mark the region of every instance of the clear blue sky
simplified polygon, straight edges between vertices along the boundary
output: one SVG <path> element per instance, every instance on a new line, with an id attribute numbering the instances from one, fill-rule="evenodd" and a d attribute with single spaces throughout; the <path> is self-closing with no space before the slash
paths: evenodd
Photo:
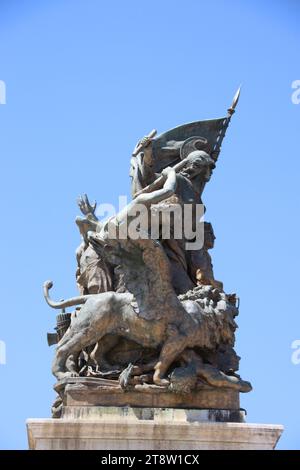
<path id="1" fill-rule="evenodd" d="M 85 191 L 99 202 L 116 203 L 120 194 L 129 194 L 129 156 L 137 140 L 153 128 L 163 131 L 189 121 L 219 117 L 225 113 L 239 84 L 243 85 L 240 104 L 226 137 L 216 171 L 204 194 L 208 220 L 213 223 L 217 237 L 213 258 L 216 278 L 223 280 L 227 291 L 236 291 L 241 297 L 237 350 L 242 357 L 241 375 L 253 383 L 254 391 L 241 399 L 242 406 L 248 410 L 248 422 L 285 424 L 286 429 L 279 447 L 300 449 L 299 389 L 300 365 L 293 365 L 291 343 L 300 337 L 299 301 L 297 295 L 299 276 L 299 134 L 300 106 L 291 103 L 292 81 L 300 79 L 299 60 L 299 1 L 172 0 L 128 1 L 64 0 L 32 1 L 0 0 L 0 77 L 7 85 L 7 105 L 0 105 L 1 211 L 1 302 L 0 339 L 7 343 L 7 365 L 0 365 L 0 449 L 27 448 L 25 420 L 30 417 L 49 417 L 54 379 L 50 371 L 53 350 L 47 347 L 46 333 L 54 328 L 55 312 L 45 305 L 40 287 L 47 278 L 55 280 L 55 298 L 65 298 L 76 294 L 74 252 L 80 240 L 74 220 L 77 214 L 76 197 Z"/>

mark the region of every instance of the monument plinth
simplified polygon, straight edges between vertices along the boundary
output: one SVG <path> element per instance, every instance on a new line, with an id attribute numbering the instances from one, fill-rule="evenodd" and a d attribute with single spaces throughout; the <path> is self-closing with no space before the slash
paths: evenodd
<path id="1" fill-rule="evenodd" d="M 62 419 L 52 419 L 28 420 L 27 425 L 28 432 L 29 448 L 35 450 L 179 450 L 273 450 L 276 446 L 283 429 L 281 425 L 245 424 L 244 419 L 244 412 L 233 412 L 229 410 L 214 410 L 174 409 L 118 407 L 78 406 L 74 407 L 66 407 Z"/>
<path id="2" fill-rule="evenodd" d="M 239 394 L 250 392 L 253 387 L 238 374 L 240 358 L 234 350 L 236 319 L 239 313 L 239 299 L 236 294 L 226 293 L 222 282 L 215 279 L 210 251 L 214 246 L 215 236 L 212 224 L 202 220 L 206 209 L 202 201 L 202 194 L 217 164 L 222 142 L 239 98 L 238 91 L 226 116 L 219 119 L 189 123 L 170 130 L 158 136 L 155 130 L 138 142 L 131 156 L 132 201 L 108 220 L 100 222 L 96 213 L 97 203 L 91 204 L 87 196 L 79 197 L 78 204 L 83 216 L 75 219 L 83 241 L 76 251 L 77 268 L 76 275 L 79 296 L 56 302 L 50 298 L 51 280 L 44 283 L 44 297 L 50 307 L 63 310 L 57 317 L 56 333 L 48 334 L 48 345 L 57 344 L 52 370 L 57 382 L 54 388 L 58 395 L 52 408 L 53 420 L 28 420 L 29 448 L 44 449 L 262 449 L 273 449 L 282 431 L 282 426 L 245 424 L 245 412 L 240 409 Z"/>

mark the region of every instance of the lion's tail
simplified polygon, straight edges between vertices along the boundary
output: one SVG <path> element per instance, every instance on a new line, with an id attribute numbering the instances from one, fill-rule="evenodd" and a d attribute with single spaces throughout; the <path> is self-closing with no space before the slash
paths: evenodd
<path id="1" fill-rule="evenodd" d="M 43 290 L 45 299 L 48 305 L 51 307 L 55 309 L 61 309 L 78 305 L 83 304 L 85 303 L 90 296 L 91 295 L 85 295 L 72 298 L 69 299 L 65 301 L 56 302 L 52 300 L 51 299 L 49 295 L 49 291 L 53 286 L 53 282 L 51 281 L 46 281 L 43 286 Z"/>

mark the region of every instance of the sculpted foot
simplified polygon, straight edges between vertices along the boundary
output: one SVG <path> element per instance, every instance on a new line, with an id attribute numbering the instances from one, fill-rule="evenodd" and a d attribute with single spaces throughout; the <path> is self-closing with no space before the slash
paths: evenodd
<path id="1" fill-rule="evenodd" d="M 56 377 L 60 380 L 67 378 L 70 378 L 79 377 L 79 373 L 75 372 L 71 371 L 73 372 L 66 372 L 59 374 L 60 375 Z"/>
<path id="2" fill-rule="evenodd" d="M 252 386 L 250 382 L 246 381 L 243 380 L 236 376 L 228 376 L 224 374 L 227 383 L 224 384 L 225 388 L 227 386 L 243 393 L 247 393 L 251 391 L 252 390 Z"/>
<path id="3" fill-rule="evenodd" d="M 169 386 L 170 384 L 169 380 L 165 379 L 158 378 L 154 379 L 153 377 L 153 381 L 155 385 L 162 386 Z"/>
<path id="4" fill-rule="evenodd" d="M 240 385 L 240 389 L 239 391 L 243 393 L 247 393 L 251 391 L 252 390 L 252 386 L 250 382 L 241 380 Z"/>
<path id="5" fill-rule="evenodd" d="M 153 376 L 153 381 L 155 385 L 162 386 L 167 386 L 170 384 L 169 380 L 166 379 L 161 377 L 161 372 L 159 368 L 159 364 L 161 363 L 158 363 L 158 369 L 157 367 Z"/>

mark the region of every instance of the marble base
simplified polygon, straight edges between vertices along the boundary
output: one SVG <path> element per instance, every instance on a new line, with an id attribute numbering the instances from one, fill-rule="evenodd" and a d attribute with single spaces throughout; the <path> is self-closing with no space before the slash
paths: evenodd
<path id="1" fill-rule="evenodd" d="M 28 419 L 27 425 L 29 448 L 33 450 L 179 450 L 270 450 L 274 449 L 283 431 L 283 425 L 248 424 L 244 422 L 244 412 L 235 410 L 159 409 L 122 407 L 65 407 L 62 419 Z"/>

